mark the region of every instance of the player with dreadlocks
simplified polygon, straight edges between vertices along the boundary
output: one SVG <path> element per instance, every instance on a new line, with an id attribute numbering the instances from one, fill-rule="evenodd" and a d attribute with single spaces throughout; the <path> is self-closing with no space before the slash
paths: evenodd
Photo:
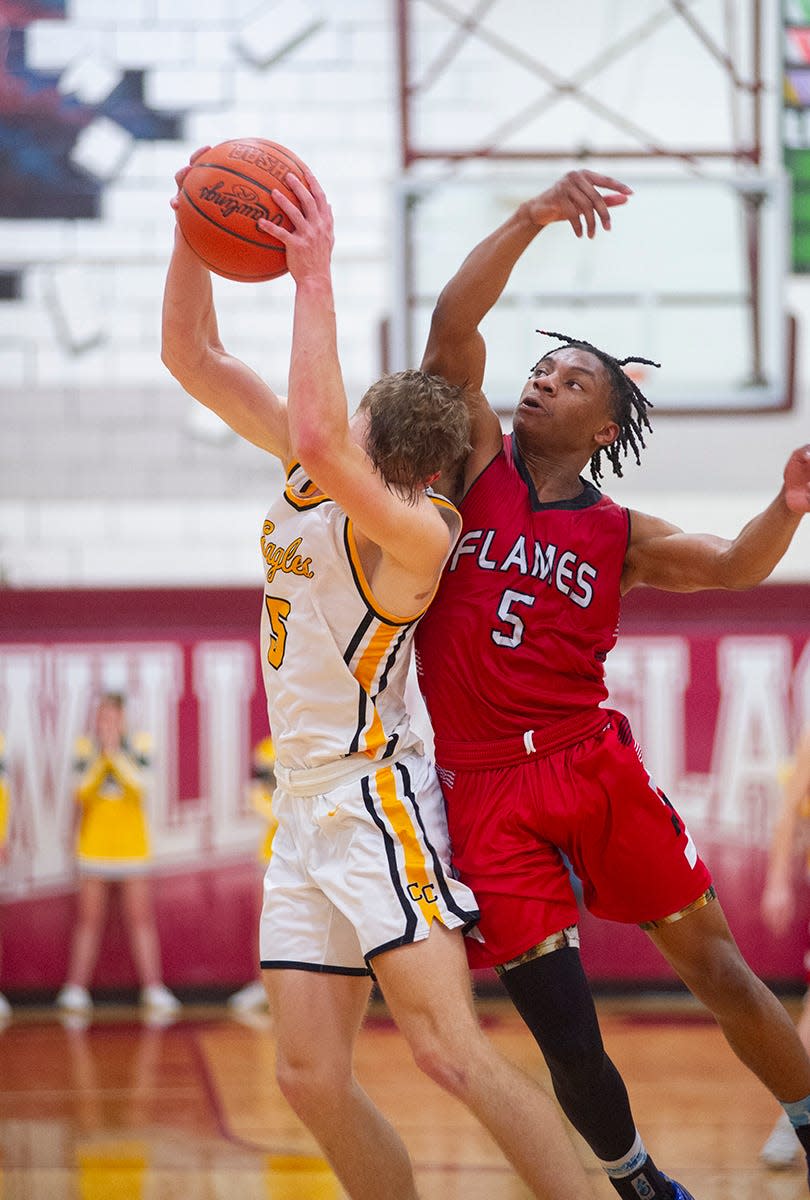
<path id="1" fill-rule="evenodd" d="M 495 968 L 546 1058 L 558 1099 L 624 1200 L 690 1200 L 690 1194 L 656 1168 L 637 1130 L 623 1081 L 605 1050 L 578 950 L 578 908 L 564 855 L 582 882 L 584 903 L 595 916 L 640 925 L 693 992 L 713 1013 L 736 1053 L 784 1105 L 806 1151 L 810 1149 L 810 1062 L 783 1007 L 744 962 L 732 937 L 706 868 L 682 820 L 644 768 L 627 717 L 605 706 L 604 662 L 616 639 L 622 593 L 640 584 L 673 591 L 751 587 L 767 577 L 784 553 L 810 502 L 810 445 L 791 454 L 780 493 L 733 540 L 686 534 L 666 521 L 619 506 L 597 488 L 605 459 L 619 476 L 628 453 L 639 463 L 650 404 L 623 368 L 642 359 L 615 357 L 580 338 L 548 334 L 562 343 L 544 354 L 529 373 L 507 436 L 482 391 L 486 350 L 478 325 L 500 297 L 516 262 L 545 225 L 567 220 L 578 236 L 610 227 L 610 209 L 627 202 L 631 189 L 610 177 L 578 169 L 523 205 L 472 251 L 443 291 L 434 311 L 422 368 L 462 385 L 471 420 L 471 450 L 454 481 L 464 526 L 432 605 L 417 631 L 417 671 L 435 733 L 435 757 L 445 796 L 456 868 L 477 896 L 482 942 L 467 940 L 470 965 Z M 589 462 L 594 483 L 581 476 Z"/>
<path id="2" fill-rule="evenodd" d="M 629 365 L 636 364 L 660 368 L 661 364 L 640 356 L 629 356 L 622 359 L 617 359 L 588 342 L 573 338 L 568 335 L 544 330 L 536 330 L 545 336 L 588 351 L 600 360 L 608 368 L 614 412 L 619 431 L 614 441 L 609 445 L 598 448 L 591 457 L 590 470 L 594 482 L 598 484 L 602 480 L 601 455 L 605 455 L 611 463 L 614 472 L 619 478 L 623 475 L 621 456 L 632 450 L 636 463 L 640 465 L 640 449 L 645 447 L 643 429 L 652 430 L 646 410 L 652 406 L 633 379 L 622 369 Z"/>

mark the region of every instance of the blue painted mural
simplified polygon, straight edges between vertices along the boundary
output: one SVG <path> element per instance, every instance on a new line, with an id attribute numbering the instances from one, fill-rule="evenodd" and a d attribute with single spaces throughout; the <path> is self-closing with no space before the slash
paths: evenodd
<path id="1" fill-rule="evenodd" d="M 32 20 L 65 20 L 66 0 L 0 0 L 0 219 L 91 218 L 98 216 L 105 182 L 71 162 L 71 153 L 82 130 L 102 115 L 139 140 L 172 139 L 180 137 L 182 116 L 152 111 L 143 100 L 144 70 L 125 70 L 113 90 L 96 105 L 59 91 L 60 72 L 37 71 L 26 64 L 26 31 Z"/>

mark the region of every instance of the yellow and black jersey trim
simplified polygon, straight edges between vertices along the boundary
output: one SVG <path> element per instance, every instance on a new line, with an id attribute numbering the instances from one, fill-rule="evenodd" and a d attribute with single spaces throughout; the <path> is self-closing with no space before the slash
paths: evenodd
<path id="1" fill-rule="evenodd" d="M 306 478 L 302 486 L 295 488 L 291 482 L 291 477 L 300 467 L 300 463 L 294 462 L 289 466 L 284 493 L 284 499 L 297 511 L 304 511 L 330 501 L 330 497 L 323 493 L 311 479 Z"/>
<path id="2" fill-rule="evenodd" d="M 438 493 L 434 492 L 430 489 L 426 489 L 426 496 L 435 506 L 453 512 L 459 519 L 461 523 L 461 514 L 457 507 L 445 497 Z"/>
<path id="3" fill-rule="evenodd" d="M 440 859 L 427 834 L 417 802 L 410 774 L 404 763 L 399 762 L 391 766 L 383 765 L 360 782 L 365 808 L 379 830 L 385 849 L 390 878 L 402 908 L 403 924 L 401 936 L 374 948 L 365 956 L 367 963 L 381 952 L 413 941 L 417 923 L 417 908 L 429 927 L 434 921 L 446 924 L 441 908 L 427 901 L 428 888 L 439 892 L 445 909 L 460 919 L 466 929 L 475 924 L 481 915 L 477 909 L 465 910 L 454 899 Z M 402 858 L 402 869 L 398 861 L 398 848 Z"/>
<path id="4" fill-rule="evenodd" d="M 344 661 L 358 684 L 358 699 L 357 722 L 350 744 L 350 753 L 362 752 L 375 758 L 387 743 L 387 737 L 374 700 L 387 688 L 388 678 L 407 641 L 409 627 L 376 620 L 375 613 L 368 611 L 360 622 L 344 653 Z"/>
<path id="5" fill-rule="evenodd" d="M 392 625 L 403 626 L 409 626 L 421 617 L 427 608 L 427 604 L 416 613 L 407 617 L 393 614 L 384 609 L 376 600 L 363 570 L 356 542 L 354 527 L 351 519 L 346 517 L 344 527 L 344 543 L 350 568 L 356 585 L 359 592 L 371 612 L 380 620 Z"/>

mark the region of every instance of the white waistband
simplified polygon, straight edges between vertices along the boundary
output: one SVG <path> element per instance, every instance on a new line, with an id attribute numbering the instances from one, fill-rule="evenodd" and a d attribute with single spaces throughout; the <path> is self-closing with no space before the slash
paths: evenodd
<path id="1" fill-rule="evenodd" d="M 365 755 L 353 755 L 311 768 L 286 768 L 277 761 L 274 768 L 277 783 L 281 790 L 296 796 L 308 797 L 326 793 L 339 786 L 356 781 L 381 769 L 392 765 L 408 754 L 423 751 L 421 743 L 403 748 L 382 760 L 369 760 Z"/>

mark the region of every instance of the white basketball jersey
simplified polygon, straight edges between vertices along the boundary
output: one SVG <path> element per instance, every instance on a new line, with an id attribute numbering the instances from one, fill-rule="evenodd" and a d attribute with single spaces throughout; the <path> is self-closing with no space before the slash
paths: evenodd
<path id="1" fill-rule="evenodd" d="M 414 630 L 420 615 L 404 619 L 382 609 L 373 597 L 359 561 L 352 522 L 341 508 L 317 489 L 297 463 L 289 471 L 285 491 L 269 510 L 260 536 L 265 578 L 261 633 L 261 655 L 270 724 L 278 763 L 286 769 L 315 768 L 347 759 L 372 764 L 420 744 L 411 728 L 404 698 Z M 460 530 L 460 516 L 443 497 L 429 496 L 441 508 L 454 535 Z"/>

